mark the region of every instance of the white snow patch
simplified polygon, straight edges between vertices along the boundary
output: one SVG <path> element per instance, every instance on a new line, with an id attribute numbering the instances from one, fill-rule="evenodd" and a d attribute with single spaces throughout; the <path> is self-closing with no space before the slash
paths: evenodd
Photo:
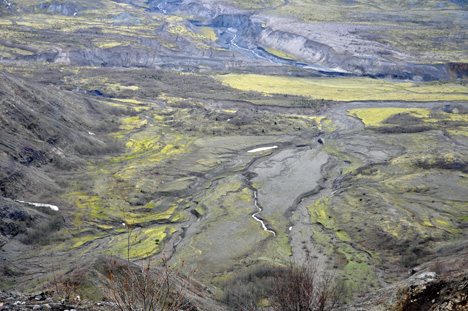
<path id="1" fill-rule="evenodd" d="M 40 207 L 47 207 L 54 211 L 59 211 L 59 208 L 57 206 L 49 204 L 37 203 L 23 201 L 19 200 L 15 200 L 16 202 L 23 203 L 33 206 Z"/>
<path id="2" fill-rule="evenodd" d="M 278 148 L 278 146 L 272 146 L 268 147 L 264 147 L 253 149 L 248 151 L 249 153 L 253 153 L 267 150 L 274 149 Z"/>
<path id="3" fill-rule="evenodd" d="M 88 131 L 88 134 L 92 136 L 95 136 L 95 133 Z"/>
<path id="4" fill-rule="evenodd" d="M 293 227 L 291 225 L 289 228 L 289 231 L 291 231 Z"/>

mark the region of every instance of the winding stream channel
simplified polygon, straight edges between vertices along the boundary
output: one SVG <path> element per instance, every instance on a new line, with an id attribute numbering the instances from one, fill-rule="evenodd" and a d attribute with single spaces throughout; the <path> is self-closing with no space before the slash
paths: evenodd
<path id="1" fill-rule="evenodd" d="M 255 189 L 254 194 L 254 204 L 255 206 L 258 210 L 259 211 L 253 214 L 252 213 L 252 218 L 261 224 L 262 227 L 264 231 L 272 233 L 275 237 L 276 236 L 276 232 L 272 230 L 268 229 L 264 221 L 257 216 L 262 212 L 263 209 L 259 206 L 257 196 L 257 192 Z"/>

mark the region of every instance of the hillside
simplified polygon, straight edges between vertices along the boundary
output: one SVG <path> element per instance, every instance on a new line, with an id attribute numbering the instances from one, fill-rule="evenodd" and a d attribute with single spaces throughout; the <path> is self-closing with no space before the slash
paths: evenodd
<path id="1" fill-rule="evenodd" d="M 243 309 L 232 301 L 233 296 L 252 298 L 254 309 L 271 302 L 266 291 L 267 270 L 278 271 L 288 262 L 309 263 L 334 275 L 343 295 L 341 310 L 418 310 L 412 302 L 431 298 L 433 311 L 452 300 L 453 310 L 465 310 L 468 235 L 468 100 L 466 48 L 467 7 L 464 1 L 303 1 L 119 0 L 73 1 L 0 1 L 0 193 L 0 290 L 37 293 L 45 288 L 54 273 L 95 275 L 94 264 L 106 256 L 117 256 L 143 265 L 149 259 L 157 266 L 163 261 L 189 275 L 194 268 L 196 281 L 190 291 L 200 310 Z M 103 299 L 102 283 L 84 283 L 76 288 L 83 299 Z M 413 281 L 430 272 L 439 274 L 419 287 Z"/>

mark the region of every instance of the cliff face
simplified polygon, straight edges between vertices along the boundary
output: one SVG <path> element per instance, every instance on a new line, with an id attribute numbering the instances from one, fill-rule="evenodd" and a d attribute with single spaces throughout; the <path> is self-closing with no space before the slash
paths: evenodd
<path id="1" fill-rule="evenodd" d="M 446 310 L 461 311 L 468 309 L 468 278 L 465 274 L 461 276 L 446 280 L 438 280 L 422 285 L 413 285 L 402 288 L 399 292 L 400 299 L 393 310 L 398 311 L 415 311 L 419 310 L 438 311 Z"/>

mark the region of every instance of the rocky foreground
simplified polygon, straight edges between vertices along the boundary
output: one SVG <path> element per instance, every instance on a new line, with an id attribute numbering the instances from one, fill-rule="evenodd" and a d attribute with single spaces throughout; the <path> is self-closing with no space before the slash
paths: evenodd
<path id="1" fill-rule="evenodd" d="M 418 273 L 403 284 L 401 283 L 360 298 L 349 304 L 344 304 L 337 310 L 362 311 L 372 310 L 393 311 L 468 311 L 468 277 L 460 273 L 448 279 L 442 278 L 434 272 Z M 59 298 L 52 292 L 45 292 L 29 295 L 13 291 L 0 291 L 0 311 L 5 311 L 9 310 L 16 311 L 30 310 L 61 311 L 96 310 L 102 311 L 118 309 L 117 303 L 106 301 L 93 302 L 81 300 L 80 296 L 70 299 Z M 217 305 L 200 305 L 194 310 L 228 310 L 227 306 Z"/>
<path id="2" fill-rule="evenodd" d="M 114 305 L 110 302 L 81 302 L 79 296 L 72 300 L 56 298 L 49 292 L 43 292 L 36 295 L 28 295 L 14 291 L 10 291 L 6 292 L 0 291 L 0 310 L 41 310 L 62 311 L 69 310 L 67 311 L 86 310 L 110 310 Z"/>

